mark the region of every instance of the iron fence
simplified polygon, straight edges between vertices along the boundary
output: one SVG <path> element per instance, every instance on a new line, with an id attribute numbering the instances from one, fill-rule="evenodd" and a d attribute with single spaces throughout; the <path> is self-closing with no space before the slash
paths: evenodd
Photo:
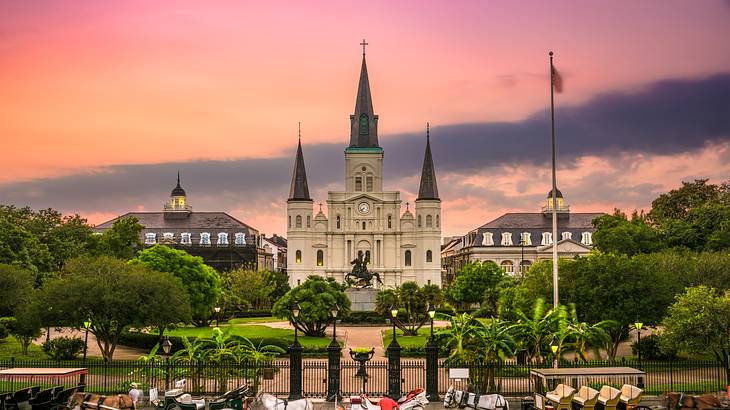
<path id="1" fill-rule="evenodd" d="M 279 359 L 267 362 L 175 362 L 164 360 L 130 361 L 120 360 L 107 363 L 99 361 L 7 360 L 0 361 L 0 369 L 13 368 L 88 368 L 88 375 L 84 378 L 88 391 L 109 394 L 127 392 L 132 382 L 139 383 L 145 390 L 156 388 L 161 391 L 174 385 L 175 380 L 186 379 L 185 390 L 193 394 L 213 396 L 246 383 L 257 390 L 284 397 L 289 395 L 289 359 Z M 688 393 L 699 393 L 724 391 L 730 383 L 730 372 L 716 361 L 627 361 L 560 362 L 560 367 L 601 367 L 624 366 L 637 368 L 647 372 L 643 382 L 646 394 L 661 394 L 668 391 L 680 391 Z M 521 364 L 511 361 L 490 365 L 477 363 L 448 364 L 440 360 L 438 368 L 438 391 L 442 396 L 452 383 L 461 388 L 478 389 L 481 393 L 498 392 L 507 396 L 522 396 L 530 394 L 534 387 L 529 375 L 531 369 L 549 367 L 550 365 Z M 359 366 L 357 362 L 343 358 L 340 365 L 340 392 L 345 397 L 365 392 L 374 397 L 384 395 L 388 389 L 387 360 L 367 361 L 365 378 L 356 375 Z M 303 396 L 313 398 L 325 398 L 327 389 L 327 359 L 309 359 L 302 362 Z M 401 359 L 401 380 L 403 392 L 425 386 L 426 359 Z M 22 377 L 2 376 L 0 380 L 0 391 L 12 391 L 31 385 L 45 386 L 74 384 L 78 382 L 54 377 Z M 458 381 L 449 379 L 449 368 L 470 368 L 470 379 Z M 601 384 L 615 384 L 621 380 L 565 380 L 569 384 L 575 382 L 597 386 Z"/>

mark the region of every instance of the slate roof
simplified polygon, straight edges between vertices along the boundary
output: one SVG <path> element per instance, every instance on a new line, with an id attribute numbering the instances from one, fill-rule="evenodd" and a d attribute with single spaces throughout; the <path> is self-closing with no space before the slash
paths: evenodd
<path id="1" fill-rule="evenodd" d="M 186 194 L 185 190 L 181 187 L 180 180 L 180 174 L 178 170 L 177 179 L 177 184 L 175 188 L 171 191 L 171 196 L 186 196 Z"/>
<path id="2" fill-rule="evenodd" d="M 270 237 L 266 239 L 272 243 L 280 247 L 286 248 L 287 246 L 287 242 L 286 238 L 283 237 L 276 234 L 275 234 Z"/>
<path id="3" fill-rule="evenodd" d="M 428 125 L 427 128 L 427 142 L 425 152 L 418 196 L 417 200 L 438 200 L 439 198 L 435 170 L 430 147 L 430 133 Z"/>
<path id="4" fill-rule="evenodd" d="M 301 140 L 300 138 L 298 145 L 292 177 L 289 196 L 289 200 L 299 201 L 303 200 L 307 201 L 311 201 L 308 188 L 308 184 L 302 150 L 301 144 Z"/>
<path id="5" fill-rule="evenodd" d="M 379 147 L 377 132 L 377 116 L 374 112 L 366 63 L 365 54 L 363 54 L 362 64 L 354 113 L 351 117 L 351 137 L 349 147 L 356 148 L 372 148 Z M 367 117 L 369 122 L 368 134 L 360 134 L 360 118 L 364 113 Z"/>

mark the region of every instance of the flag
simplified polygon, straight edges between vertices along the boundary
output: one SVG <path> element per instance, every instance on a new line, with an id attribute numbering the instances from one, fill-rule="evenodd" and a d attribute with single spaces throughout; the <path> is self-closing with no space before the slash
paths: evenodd
<path id="1" fill-rule="evenodd" d="M 553 65 L 552 70 L 552 82 L 554 89 L 555 93 L 561 93 L 563 88 L 562 82 L 562 78 L 560 74 L 558 72 Z"/>

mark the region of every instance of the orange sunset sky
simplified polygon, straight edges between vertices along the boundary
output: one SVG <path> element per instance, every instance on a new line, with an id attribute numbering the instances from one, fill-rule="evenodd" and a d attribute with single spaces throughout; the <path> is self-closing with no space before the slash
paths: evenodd
<path id="1" fill-rule="evenodd" d="M 559 170 L 558 185 L 574 211 L 647 208 L 653 198 L 689 179 L 706 178 L 719 183 L 730 175 L 730 1 L 556 1 L 494 2 L 472 1 L 278 1 L 158 2 L 42 1 L 28 0 L 0 2 L 0 131 L 4 166 L 0 178 L 0 203 L 78 213 L 96 224 L 130 210 L 160 210 L 174 184 L 178 168 L 194 210 L 224 210 L 265 233 L 285 233 L 285 208 L 300 120 L 310 189 L 316 202 L 326 200 L 326 191 L 342 189 L 344 173 L 343 150 L 349 142 L 349 116 L 353 110 L 362 51 L 358 43 L 368 39 L 367 60 L 381 143 L 385 150 L 385 189 L 401 189 L 403 202 L 415 200 L 425 139 L 425 122 L 431 121 L 433 150 L 443 207 L 443 235 L 460 235 L 507 211 L 538 211 L 550 186 L 548 50 L 553 50 L 566 87 L 556 98 Z"/>

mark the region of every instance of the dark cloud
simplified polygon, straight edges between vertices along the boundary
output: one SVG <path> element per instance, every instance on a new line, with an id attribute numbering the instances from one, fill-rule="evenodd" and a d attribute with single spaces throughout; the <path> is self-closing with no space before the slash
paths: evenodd
<path id="1" fill-rule="evenodd" d="M 96 172 L 80 173 L 52 179 L 44 179 L 0 185 L 0 202 L 37 207 L 53 207 L 64 211 L 121 213 L 140 204 L 149 210 L 160 208 L 174 182 L 176 171 L 181 169 L 183 185 L 188 191 L 191 203 L 198 209 L 249 209 L 259 207 L 281 206 L 288 193 L 294 152 L 276 158 L 110 166 Z M 585 155 L 608 156 L 627 153 L 668 154 L 697 150 L 709 143 L 730 140 L 730 74 L 721 74 L 702 79 L 661 81 L 631 93 L 612 93 L 601 95 L 582 105 L 569 107 L 559 105 L 556 113 L 559 158 L 562 165 L 568 167 L 578 158 Z M 519 164 L 540 165 L 548 163 L 550 150 L 549 114 L 546 110 L 519 122 L 458 124 L 438 127 L 432 131 L 432 144 L 438 174 L 468 174 L 486 169 Z M 381 137 L 386 157 L 384 165 L 386 189 L 400 189 L 415 192 L 425 143 L 423 133 L 408 133 Z M 340 143 L 305 145 L 304 152 L 310 186 L 316 198 L 323 200 L 327 186 L 342 186 L 345 140 Z M 643 185 L 640 197 L 649 196 L 654 187 Z M 499 202 L 509 202 L 508 198 L 493 192 Z M 444 193 L 456 194 L 455 189 L 441 188 Z M 610 181 L 600 181 L 606 189 L 610 191 Z M 401 186 L 404 177 L 414 186 Z M 595 185 L 588 184 L 586 190 L 595 190 Z"/>

